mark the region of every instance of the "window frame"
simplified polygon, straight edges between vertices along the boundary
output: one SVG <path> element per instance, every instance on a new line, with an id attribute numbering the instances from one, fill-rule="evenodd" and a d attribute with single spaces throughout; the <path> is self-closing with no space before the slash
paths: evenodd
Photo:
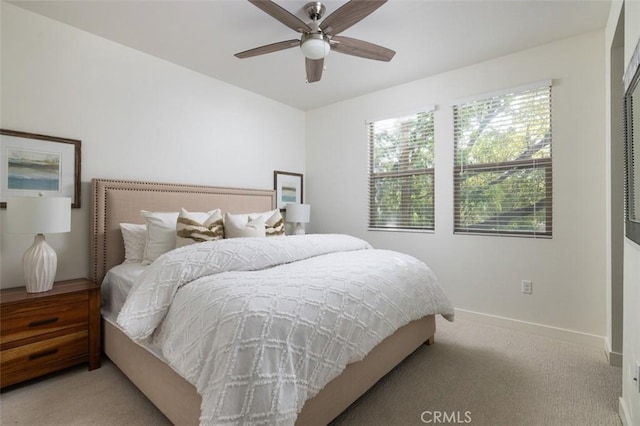
<path id="1" fill-rule="evenodd" d="M 552 80 L 535 83 L 473 98 L 463 100 L 453 103 L 453 111 L 454 115 L 453 124 L 454 141 L 453 146 L 453 187 L 454 191 L 453 220 L 453 234 L 464 235 L 507 236 L 529 238 L 552 238 L 553 232 L 553 170 L 552 165 L 553 161 L 552 114 Z M 457 134 L 458 136 L 457 122 L 455 115 L 456 107 L 474 102 L 493 99 L 502 96 L 515 95 L 523 93 L 529 90 L 537 90 L 546 88 L 549 90 L 549 137 L 551 141 L 549 145 L 549 156 L 544 158 L 532 158 L 520 160 L 514 160 L 462 165 L 459 156 Z M 484 229 L 463 227 L 461 223 L 462 210 L 461 189 L 461 184 L 464 179 L 463 174 L 470 172 L 494 172 L 514 170 L 537 170 L 544 169 L 544 190 L 545 194 L 542 199 L 545 207 L 545 227 L 544 231 L 529 230 L 523 231 L 496 229 Z M 499 213 L 492 217 L 499 217 Z"/>
<path id="2" fill-rule="evenodd" d="M 411 232 L 424 232 L 431 233 L 435 231 L 435 118 L 433 115 L 436 107 L 430 106 L 413 111 L 395 114 L 392 116 L 366 121 L 367 132 L 368 160 L 368 177 L 367 181 L 368 189 L 368 201 L 367 230 L 372 231 Z M 434 123 L 431 129 L 431 137 L 433 140 L 433 167 L 427 168 L 418 168 L 409 170 L 397 171 L 374 172 L 375 150 L 375 140 L 372 128 L 376 122 L 401 118 L 419 114 L 432 114 L 431 120 Z M 404 179 L 413 177 L 415 176 L 430 176 L 431 183 L 430 190 L 430 196 L 432 203 L 430 207 L 431 213 L 431 226 L 410 226 L 405 223 L 393 226 L 376 223 L 375 216 L 375 207 L 379 204 L 375 202 L 376 182 L 384 179 L 393 178 Z"/>

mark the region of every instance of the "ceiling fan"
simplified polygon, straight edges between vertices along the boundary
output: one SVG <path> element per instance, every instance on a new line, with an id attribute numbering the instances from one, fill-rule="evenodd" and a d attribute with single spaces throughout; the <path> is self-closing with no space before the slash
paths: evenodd
<path id="1" fill-rule="evenodd" d="M 320 81 L 324 67 L 324 59 L 330 50 L 349 55 L 382 61 L 390 61 L 395 54 L 393 50 L 361 40 L 337 35 L 362 20 L 384 4 L 388 0 L 350 0 L 328 16 L 322 20 L 326 7 L 320 2 L 312 2 L 305 5 L 304 10 L 311 20 L 311 24 L 307 24 L 271 0 L 248 0 L 252 4 L 293 30 L 302 34 L 301 38 L 274 43 L 241 52 L 234 55 L 239 58 L 247 58 L 278 51 L 299 46 L 305 56 L 307 83 Z"/>

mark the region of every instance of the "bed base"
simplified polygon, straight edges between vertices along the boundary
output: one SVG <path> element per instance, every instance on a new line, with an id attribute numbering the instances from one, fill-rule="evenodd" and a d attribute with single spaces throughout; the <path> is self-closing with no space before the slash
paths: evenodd
<path id="1" fill-rule="evenodd" d="M 431 315 L 414 321 L 399 329 L 373 349 L 362 361 L 352 363 L 347 366 L 343 373 L 330 382 L 314 397 L 306 402 L 296 421 L 296 425 L 326 425 L 341 413 L 385 375 L 421 345 L 425 343 L 432 343 L 435 330 L 435 317 Z M 132 341 L 118 328 L 107 321 L 103 321 L 104 348 L 106 354 L 111 360 L 147 397 L 174 425 L 199 425 L 201 398 L 194 387 L 148 350 Z"/>

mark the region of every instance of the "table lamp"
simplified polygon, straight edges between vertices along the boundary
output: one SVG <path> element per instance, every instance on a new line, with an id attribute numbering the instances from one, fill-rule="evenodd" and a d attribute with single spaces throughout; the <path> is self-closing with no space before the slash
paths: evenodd
<path id="1" fill-rule="evenodd" d="M 52 289 L 57 267 L 57 256 L 55 252 L 47 243 L 43 234 L 48 233 L 61 233 L 70 232 L 70 219 L 71 199 L 62 197 L 45 197 L 41 194 L 37 197 L 15 197 L 7 199 L 7 218 L 6 227 L 8 233 L 23 233 L 36 234 L 33 245 L 24 253 L 22 263 L 27 293 L 36 293 L 48 291 Z"/>
<path id="2" fill-rule="evenodd" d="M 305 235 L 305 229 L 303 224 L 310 222 L 310 205 L 306 204 L 286 204 L 286 221 L 288 222 L 295 223 L 294 232 L 295 235 Z"/>

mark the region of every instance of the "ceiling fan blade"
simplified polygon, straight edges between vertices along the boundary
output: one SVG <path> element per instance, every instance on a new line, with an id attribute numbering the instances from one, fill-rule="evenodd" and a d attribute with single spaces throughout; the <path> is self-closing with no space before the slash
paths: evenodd
<path id="1" fill-rule="evenodd" d="M 301 33 L 308 32 L 312 32 L 312 29 L 305 23 L 282 7 L 270 0 L 250 0 L 248 1 L 283 24 L 297 32 Z"/>
<path id="2" fill-rule="evenodd" d="M 328 16 L 320 23 L 320 27 L 325 34 L 332 36 L 341 32 L 352 26 L 369 15 L 385 3 L 388 0 L 351 0 L 343 5 Z"/>
<path id="3" fill-rule="evenodd" d="M 308 83 L 316 82 L 320 80 L 323 72 L 324 64 L 323 66 L 324 59 L 313 60 L 308 58 L 305 58 L 307 80 L 307 84 Z"/>
<path id="4" fill-rule="evenodd" d="M 334 36 L 331 40 L 331 50 L 341 53 L 354 56 L 381 61 L 390 61 L 394 56 L 396 52 L 392 50 L 375 44 L 360 40 L 342 36 Z"/>
<path id="5" fill-rule="evenodd" d="M 241 59 L 265 54 L 287 49 L 289 48 L 296 47 L 300 45 L 300 41 L 296 39 L 293 40 L 283 41 L 259 47 L 241 52 L 235 54 L 234 56 Z"/>

